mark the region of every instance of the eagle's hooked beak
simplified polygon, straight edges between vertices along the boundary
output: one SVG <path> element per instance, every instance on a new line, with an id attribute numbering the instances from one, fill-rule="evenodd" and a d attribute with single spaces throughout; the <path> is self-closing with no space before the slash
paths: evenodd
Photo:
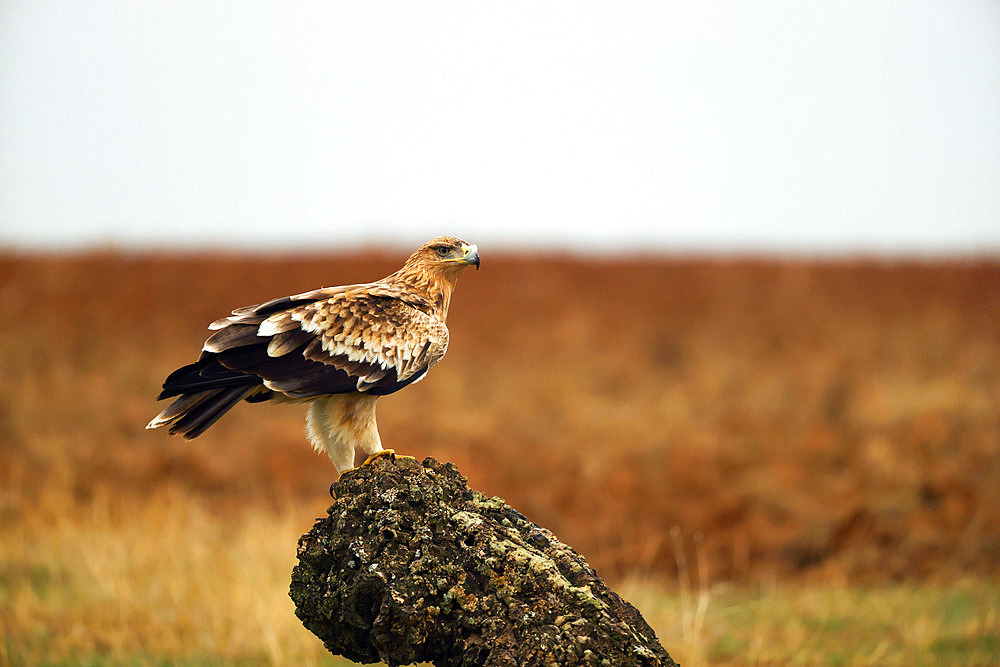
<path id="1" fill-rule="evenodd" d="M 462 247 L 463 255 L 462 260 L 465 264 L 474 265 L 478 271 L 480 264 L 480 259 L 477 246 L 474 244 L 470 246 L 464 245 Z"/>

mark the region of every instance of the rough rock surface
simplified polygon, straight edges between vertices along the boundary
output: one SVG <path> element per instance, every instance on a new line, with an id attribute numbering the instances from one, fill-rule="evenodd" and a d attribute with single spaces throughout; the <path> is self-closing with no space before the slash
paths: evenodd
<path id="1" fill-rule="evenodd" d="M 364 664 L 381 660 L 393 666 L 425 661 L 441 666 L 476 665 L 506 666 L 631 665 L 675 665 L 637 610 L 606 586 L 580 555 L 497 498 L 474 492 L 452 463 L 382 458 L 343 475 L 335 485 L 336 501 L 300 542 L 290 590 L 298 618 L 334 653 Z"/>

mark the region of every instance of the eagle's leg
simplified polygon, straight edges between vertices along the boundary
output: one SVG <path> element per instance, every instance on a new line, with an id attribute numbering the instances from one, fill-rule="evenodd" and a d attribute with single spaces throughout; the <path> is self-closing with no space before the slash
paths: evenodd
<path id="1" fill-rule="evenodd" d="M 307 415 L 307 433 L 315 448 L 328 454 L 340 474 L 354 467 L 356 453 L 363 459 L 383 452 L 375 418 L 375 405 L 378 397 L 360 393 L 346 393 L 317 398 L 310 405 Z"/>
<path id="2" fill-rule="evenodd" d="M 306 428 L 308 437 L 313 446 L 318 452 L 326 452 L 340 475 L 352 467 L 354 458 L 354 449 L 353 442 L 343 437 L 341 430 L 337 426 L 339 422 L 338 416 L 342 411 L 342 401 L 339 396 L 317 398 L 309 406 L 306 418 Z"/>

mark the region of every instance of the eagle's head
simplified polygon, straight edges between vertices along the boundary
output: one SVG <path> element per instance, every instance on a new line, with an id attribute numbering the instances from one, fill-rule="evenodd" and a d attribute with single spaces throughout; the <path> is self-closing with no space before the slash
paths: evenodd
<path id="1" fill-rule="evenodd" d="M 480 263 L 479 253 L 476 245 L 467 243 L 461 239 L 449 236 L 442 236 L 431 240 L 424 244 L 411 255 L 400 270 L 386 280 L 404 283 L 420 292 L 433 303 L 437 304 L 442 317 L 446 316 L 451 294 L 457 282 L 458 277 L 467 266 L 474 265 L 478 270 Z"/>
<path id="2" fill-rule="evenodd" d="M 441 236 L 427 242 L 411 255 L 407 263 L 417 262 L 427 270 L 457 277 L 466 266 L 474 265 L 478 271 L 480 260 L 477 246 L 469 244 L 459 238 L 448 236 Z"/>

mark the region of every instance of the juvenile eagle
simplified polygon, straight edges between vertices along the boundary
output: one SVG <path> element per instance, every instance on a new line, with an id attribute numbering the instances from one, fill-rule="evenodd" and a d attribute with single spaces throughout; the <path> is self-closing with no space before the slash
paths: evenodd
<path id="1" fill-rule="evenodd" d="M 449 334 L 445 324 L 452 292 L 464 267 L 480 264 L 477 247 L 454 237 L 438 237 L 418 248 L 398 271 L 377 282 L 319 289 L 238 309 L 208 327 L 216 332 L 206 340 L 199 360 L 176 370 L 166 378 L 158 399 L 175 398 L 146 428 L 169 426 L 170 434 L 182 433 L 187 440 L 197 437 L 240 401 L 309 402 L 306 421 L 307 435 L 315 448 L 328 454 L 339 473 L 352 467 L 357 449 L 363 461 L 383 451 L 374 414 L 377 399 L 418 381 L 445 355 Z"/>

